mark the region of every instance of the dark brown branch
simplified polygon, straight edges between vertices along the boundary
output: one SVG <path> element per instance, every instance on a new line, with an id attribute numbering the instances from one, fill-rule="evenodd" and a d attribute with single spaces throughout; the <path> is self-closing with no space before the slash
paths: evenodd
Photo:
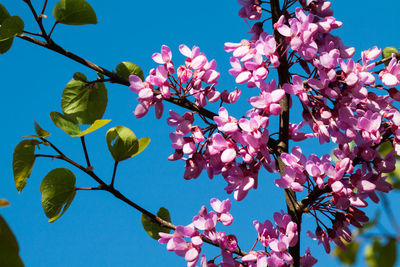
<path id="1" fill-rule="evenodd" d="M 161 226 L 173 230 L 177 229 L 175 225 L 167 221 L 166 221 L 147 210 L 143 208 L 134 202 L 129 199 L 111 185 L 108 185 L 91 170 L 86 168 L 67 157 L 56 147 L 51 143 L 45 139 L 41 138 L 42 140 L 47 142 L 53 149 L 59 153 L 59 155 L 52 155 L 36 154 L 35 157 L 45 157 L 54 159 L 54 158 L 62 160 L 67 162 L 81 170 L 93 178 L 97 182 L 99 183 L 97 190 L 103 190 L 108 192 L 135 209 L 149 217 L 153 221 Z M 202 240 L 207 243 L 216 247 L 219 247 L 219 244 L 216 244 L 206 237 L 202 237 Z M 247 253 L 237 248 L 233 253 L 244 257 Z M 80 188 L 75 188 L 78 190 L 90 190 L 88 189 Z M 90 189 L 91 190 L 95 190 L 97 189 Z"/>
<path id="2" fill-rule="evenodd" d="M 116 172 L 118 165 L 119 162 L 117 161 L 115 161 L 114 164 L 113 172 L 111 181 L 110 186 L 110 187 L 114 188 L 115 176 L 116 178 Z"/>
<path id="3" fill-rule="evenodd" d="M 32 43 L 48 49 L 65 56 L 77 62 L 98 72 L 103 74 L 111 79 L 112 82 L 127 86 L 131 85 L 128 80 L 122 77 L 117 74 L 97 65 L 74 54 L 66 50 L 58 45 L 52 41 L 47 43 L 42 41 L 23 34 L 17 36 L 22 39 Z M 218 116 L 217 114 L 204 108 L 199 107 L 185 98 L 179 98 L 169 97 L 166 101 L 192 111 L 200 114 L 212 120 L 213 120 L 214 116 Z M 270 138 L 268 142 L 268 146 L 276 151 L 277 141 L 271 138 Z"/>
<path id="4" fill-rule="evenodd" d="M 285 93 L 285 97 L 280 101 L 281 109 L 279 128 L 278 150 L 280 153 L 284 152 L 288 152 L 289 148 L 289 109 L 290 95 Z M 285 54 L 286 45 L 284 45 L 285 39 L 277 32 L 275 32 L 275 39 L 278 45 L 280 45 L 278 52 L 279 54 L 279 60 L 280 64 L 278 68 L 279 85 L 280 89 L 284 83 L 289 83 L 291 78 L 289 70 L 289 66 L 286 53 Z M 296 223 L 299 236 L 301 231 L 301 224 L 302 210 L 297 200 L 296 193 L 291 189 L 285 189 L 285 196 L 288 212 L 294 222 Z M 271 7 L 272 21 L 273 25 L 278 21 L 282 13 L 279 0 L 272 0 L 270 3 Z M 300 238 L 295 246 L 288 249 L 295 262 L 290 266 L 300 267 Z M 278 160 L 278 164 L 281 176 L 283 176 L 285 165 L 279 155 Z"/>
<path id="5" fill-rule="evenodd" d="M 80 138 L 81 142 L 85 157 L 87 165 L 87 168 L 90 168 L 91 166 L 88 153 L 85 142 L 85 140 L 84 136 L 81 136 Z"/>
<path id="6" fill-rule="evenodd" d="M 48 38 L 48 36 L 44 28 L 42 21 L 42 13 L 39 17 L 37 14 L 30 0 L 23 0 L 29 7 L 39 27 L 40 28 L 42 37 L 47 40 Z M 43 10 L 45 9 L 45 6 L 44 5 Z M 46 2 L 45 4 L 48 2 L 46 0 Z"/>
<path id="7" fill-rule="evenodd" d="M 392 59 L 391 55 L 390 57 L 385 58 L 376 62 L 375 61 L 375 66 L 377 66 L 385 63 L 390 61 Z M 399 52 L 395 54 L 396 58 L 400 58 L 400 52 Z"/>

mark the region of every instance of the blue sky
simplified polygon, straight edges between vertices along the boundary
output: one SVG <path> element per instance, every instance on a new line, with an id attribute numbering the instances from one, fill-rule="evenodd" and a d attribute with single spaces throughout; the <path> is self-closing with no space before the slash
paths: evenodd
<path id="1" fill-rule="evenodd" d="M 94 72 L 64 57 L 21 40 L 17 39 L 11 50 L 0 58 L 0 73 L 2 80 L 3 102 L 1 106 L 3 147 L 0 152 L 1 175 L 0 184 L 0 198 L 7 198 L 12 206 L 0 210 L 14 231 L 20 244 L 22 258 L 27 266 L 185 266 L 184 260 L 170 252 L 153 240 L 142 230 L 139 213 L 107 193 L 98 191 L 79 192 L 69 210 L 55 223 L 49 224 L 41 206 L 39 186 L 42 179 L 52 168 L 67 167 L 62 162 L 38 159 L 25 189 L 19 195 L 14 186 L 11 164 L 13 149 L 23 136 L 34 133 L 33 120 L 37 121 L 45 129 L 52 133 L 51 141 L 59 146 L 70 157 L 84 164 L 79 139 L 72 139 L 53 125 L 49 117 L 49 111 L 61 111 L 60 103 L 62 90 L 75 72 L 83 72 L 91 79 L 97 78 Z M 98 25 L 78 26 L 58 25 L 53 35 L 54 40 L 67 49 L 108 69 L 114 69 L 120 61 L 131 61 L 141 66 L 145 73 L 156 65 L 151 59 L 152 53 L 159 52 L 162 43 L 171 48 L 175 65 L 179 65 L 182 59 L 179 55 L 178 46 L 183 43 L 189 46 L 197 45 L 211 59 L 216 59 L 221 73 L 219 89 L 234 90 L 234 80 L 227 72 L 229 68 L 229 55 L 223 51 L 223 44 L 228 41 L 236 42 L 249 37 L 246 33 L 249 29 L 242 19 L 237 16 L 239 5 L 234 1 L 141 1 L 124 1 L 89 1 L 97 13 Z M 216 197 L 222 199 L 229 197 L 224 191 L 225 183 L 220 176 L 211 181 L 204 175 L 195 180 L 187 181 L 183 179 L 183 162 L 168 162 L 167 157 L 173 152 L 168 135 L 172 128 L 166 125 L 166 112 L 161 120 L 155 120 L 153 109 L 144 119 L 136 119 L 132 113 L 136 105 L 136 97 L 127 87 L 108 84 L 109 104 L 104 118 L 112 119 L 110 126 L 124 125 L 132 129 L 138 137 L 149 136 L 152 140 L 148 148 L 136 158 L 121 163 L 118 172 L 116 187 L 128 197 L 151 211 L 157 211 L 161 205 L 169 209 L 174 224 L 188 224 L 203 204 L 209 207 L 209 198 Z M 372 0 L 360 1 L 338 1 L 332 5 L 336 18 L 345 24 L 337 33 L 347 45 L 355 46 L 358 53 L 375 45 L 379 47 L 399 46 L 398 29 L 398 12 L 400 5 L 399 1 L 385 1 L 385 6 Z M 224 230 L 230 233 L 238 233 L 239 245 L 245 250 L 249 250 L 256 237 L 252 221 L 271 219 L 273 212 L 284 209 L 283 192 L 273 185 L 274 177 L 265 172 L 260 177 L 260 189 L 251 191 L 246 199 L 239 203 L 233 201 L 234 224 Z M 108 181 L 111 177 L 113 164 L 105 143 L 105 129 L 87 136 L 87 144 L 92 162 L 98 175 Z M 12 15 L 18 15 L 24 19 L 28 31 L 38 32 L 27 7 L 22 1 L 2 0 L 2 4 L 6 6 Z M 302 245 L 302 254 L 308 245 L 320 262 L 330 266 L 338 264 L 312 241 L 307 240 Z M 87 187 L 97 185 L 88 177 L 71 167 L 77 178 L 77 186 Z M 332 148 L 308 145 L 303 151 L 322 155 Z M 47 29 L 52 26 L 51 10 L 57 1 L 49 0 Z M 238 104 L 233 113 L 239 116 L 250 107 Z M 392 193 L 392 205 L 399 203 L 399 193 Z M 218 254 L 217 250 L 205 247 L 211 257 Z M 315 226 L 306 221 L 302 236 L 309 225 L 313 231 Z M 167 104 L 165 110 L 173 109 L 182 112 L 179 108 Z M 34 5 L 39 9 L 43 0 L 35 0 Z M 368 209 L 372 217 L 376 206 Z M 293 115 L 294 121 L 300 120 L 299 116 Z"/>

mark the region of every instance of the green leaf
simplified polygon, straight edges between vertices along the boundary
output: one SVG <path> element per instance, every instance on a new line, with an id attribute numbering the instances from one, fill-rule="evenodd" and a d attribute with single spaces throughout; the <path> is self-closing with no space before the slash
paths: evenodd
<path id="1" fill-rule="evenodd" d="M 4 41 L 0 41 L 0 54 L 4 54 L 5 53 L 11 48 L 13 41 L 14 38 L 11 38 Z M 4 20 L 10 17 L 10 15 L 7 10 L 4 6 L 0 4 L 0 25 L 2 24 Z"/>
<path id="2" fill-rule="evenodd" d="M 40 187 L 40 191 L 42 195 L 42 206 L 45 213 L 48 218 L 50 218 L 49 222 L 53 222 L 63 215 L 68 208 L 72 202 L 76 193 L 75 189 L 75 185 L 76 179 L 74 174 L 70 170 L 63 168 L 54 169 L 47 174 L 43 180 Z"/>
<path id="3" fill-rule="evenodd" d="M 398 53 L 398 50 L 394 47 L 385 47 L 382 52 L 382 59 L 386 58 L 391 57 L 393 53 Z M 387 66 L 388 65 L 390 61 L 388 61 L 384 63 Z"/>
<path id="4" fill-rule="evenodd" d="M 4 41 L 0 41 L 0 54 L 5 54 L 11 47 L 13 43 L 14 38 L 9 38 L 11 39 L 8 39 Z"/>
<path id="5" fill-rule="evenodd" d="M 388 267 L 392 267 L 395 265 L 397 256 L 397 244 L 395 238 L 390 238 L 388 242 L 384 245 L 382 245 L 379 239 L 377 238 L 373 239 L 373 243 L 368 245 L 365 250 L 365 258 L 368 266 L 373 267 L 381 267 L 383 266 Z"/>
<path id="6" fill-rule="evenodd" d="M 85 82 L 88 82 L 87 78 L 83 73 L 77 72 L 73 74 L 73 79 Z"/>
<path id="7" fill-rule="evenodd" d="M 399 190 L 400 190 L 400 160 L 397 159 L 396 161 L 395 170 L 391 173 L 388 174 L 388 178 L 385 180 L 394 186 L 394 189 Z"/>
<path id="8" fill-rule="evenodd" d="M 34 120 L 34 125 L 36 133 L 38 137 L 46 138 L 46 137 L 50 136 L 50 133 L 40 127 L 40 125 L 35 121 Z"/>
<path id="9" fill-rule="evenodd" d="M 16 16 L 11 16 L 13 17 L 6 18 L 2 23 L 0 29 L 0 41 L 4 41 L 22 33 L 24 29 L 24 23 L 22 19 L 20 17 Z"/>
<path id="10" fill-rule="evenodd" d="M 81 132 L 79 126 L 68 117 L 60 113 L 56 112 L 52 111 L 54 112 L 50 112 L 50 117 L 53 122 L 56 126 L 64 131 L 69 135 L 73 137 L 76 136 L 78 136 Z"/>
<path id="11" fill-rule="evenodd" d="M 4 20 L 10 17 L 10 15 L 6 8 L 1 4 L 0 5 L 0 25 L 2 24 Z"/>
<path id="12" fill-rule="evenodd" d="M 122 126 L 117 126 L 108 130 L 106 137 L 107 145 L 109 150 L 115 161 L 122 161 L 127 159 L 131 157 L 138 152 L 139 147 L 139 143 L 135 135 L 129 128 Z"/>
<path id="13" fill-rule="evenodd" d="M 386 141 L 388 142 L 381 143 L 378 152 L 379 150 L 379 155 L 380 153 L 383 157 L 390 153 L 392 150 L 393 152 L 393 147 L 391 143 L 392 142 Z"/>
<path id="14" fill-rule="evenodd" d="M 15 184 L 18 191 L 21 192 L 25 186 L 30 175 L 32 171 L 35 160 L 35 146 L 39 144 L 40 142 L 36 140 L 31 139 L 27 140 L 24 140 L 19 143 L 14 150 L 13 155 L 13 160 L 12 164 Z"/>
<path id="15" fill-rule="evenodd" d="M 81 132 L 78 136 L 80 137 L 88 134 L 102 127 L 110 122 L 112 120 L 96 120 L 89 128 L 84 131 Z"/>
<path id="16" fill-rule="evenodd" d="M 131 156 L 132 157 L 133 157 L 139 154 L 147 147 L 150 142 L 150 138 L 148 137 L 144 137 L 138 140 L 138 151 Z"/>
<path id="17" fill-rule="evenodd" d="M 7 201 L 9 200 L 4 199 L 0 199 L 0 207 L 5 207 L 10 205 L 11 204 Z"/>
<path id="18" fill-rule="evenodd" d="M 137 65 L 133 63 L 129 62 L 121 62 L 121 63 L 117 65 L 116 70 L 117 74 L 127 79 L 129 79 L 130 74 L 131 75 L 135 75 L 141 78 L 142 81 L 144 81 L 144 77 L 143 70 Z"/>
<path id="19" fill-rule="evenodd" d="M 168 228 L 160 226 L 159 224 L 154 222 L 151 218 L 144 214 L 142 214 L 141 218 L 141 222 L 144 229 L 149 235 L 151 237 L 154 239 L 158 240 L 160 237 L 158 233 L 160 232 L 169 233 L 172 231 Z M 161 207 L 157 213 L 157 216 L 161 218 L 166 221 L 171 222 L 171 220 L 169 212 L 166 208 L 162 207 Z"/>
<path id="20" fill-rule="evenodd" d="M 23 267 L 24 265 L 19 255 L 19 248 L 18 243 L 12 231 L 2 216 L 0 214 L 0 266 L 15 267 Z"/>
<path id="21" fill-rule="evenodd" d="M 358 242 L 355 242 L 353 241 L 349 243 L 343 240 L 342 240 L 345 244 L 347 246 L 347 250 L 343 250 L 339 247 L 336 247 L 333 253 L 333 255 L 338 257 L 342 264 L 349 265 L 349 266 L 354 265 L 354 264 L 356 261 L 357 255 L 360 245 Z"/>
<path id="22" fill-rule="evenodd" d="M 60 0 L 55 6 L 53 10 L 53 15 L 57 22 L 64 24 L 71 25 L 97 24 L 97 18 L 95 12 L 91 6 L 84 0 Z"/>
<path id="23" fill-rule="evenodd" d="M 91 124 L 95 121 L 102 118 L 107 106 L 108 99 L 107 94 L 107 90 L 104 84 L 105 83 L 97 82 L 89 84 L 80 80 L 72 79 L 66 86 L 62 94 L 62 99 L 61 104 L 63 112 L 69 116 L 73 117 L 79 124 Z"/>

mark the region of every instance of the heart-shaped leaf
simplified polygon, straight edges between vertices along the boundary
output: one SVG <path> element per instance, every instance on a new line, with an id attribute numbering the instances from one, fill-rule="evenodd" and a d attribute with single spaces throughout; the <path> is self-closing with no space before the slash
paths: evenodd
<path id="1" fill-rule="evenodd" d="M 142 214 L 141 218 L 141 222 L 144 229 L 149 235 L 151 237 L 156 240 L 160 239 L 159 232 L 170 233 L 171 230 L 168 228 L 160 226 L 159 224 L 155 222 L 146 215 Z M 157 213 L 157 216 L 166 221 L 171 222 L 171 220 L 169 212 L 166 208 L 162 207 L 161 207 Z"/>
<path id="2" fill-rule="evenodd" d="M 128 79 L 130 75 L 135 75 L 139 77 L 144 81 L 144 74 L 142 69 L 137 65 L 133 63 L 129 62 L 121 62 L 121 63 L 117 65 L 116 70 L 117 74 L 127 79 Z"/>
<path id="3" fill-rule="evenodd" d="M 88 134 L 102 127 L 110 122 L 112 120 L 96 120 L 89 128 L 84 131 L 81 132 L 78 136 L 80 137 Z"/>
<path id="4" fill-rule="evenodd" d="M 56 126 L 64 131 L 69 135 L 73 137 L 76 136 L 78 136 L 81 132 L 79 126 L 68 117 L 60 113 L 54 111 L 50 113 L 50 117 L 53 122 Z"/>
<path id="5" fill-rule="evenodd" d="M 71 25 L 97 24 L 97 18 L 95 12 L 91 6 L 84 0 L 60 0 L 55 6 L 53 10 L 53 15 L 57 22 L 64 24 Z"/>
<path id="6" fill-rule="evenodd" d="M 81 80 L 72 79 L 66 86 L 62 94 L 62 99 L 61 104 L 63 112 L 67 115 L 74 118 L 79 124 L 93 124 L 97 120 L 101 119 L 106 109 L 108 100 L 107 90 L 104 84 L 105 83 L 97 82 L 89 84 Z"/>
<path id="7" fill-rule="evenodd" d="M 0 41 L 4 41 L 14 37 L 15 36 L 22 33 L 24 29 L 24 23 L 22 19 L 20 17 L 16 16 L 12 16 L 7 18 L 1 23 L 0 32 Z"/>
<path id="8" fill-rule="evenodd" d="M 25 267 L 19 255 L 19 248 L 18 243 L 12 231 L 2 216 L 0 216 L 0 266 L 19 267 Z"/>
<path id="9" fill-rule="evenodd" d="M 63 215 L 68 208 L 72 202 L 76 193 L 75 189 L 75 185 L 76 179 L 74 174 L 70 170 L 63 168 L 54 169 L 47 174 L 43 180 L 40 187 L 40 191 L 42 195 L 42 206 L 45 213 L 48 218 L 50 218 L 49 222 L 53 222 Z"/>
<path id="10" fill-rule="evenodd" d="M 25 186 L 30 175 L 32 171 L 35 160 L 35 148 L 40 142 L 33 139 L 24 140 L 19 143 L 14 150 L 13 155 L 13 160 L 12 164 L 15 184 L 18 191 L 21 192 Z"/>
<path id="11" fill-rule="evenodd" d="M 109 150 L 115 161 L 121 161 L 125 160 L 129 158 L 133 155 L 138 152 L 139 147 L 139 143 L 136 136 L 129 128 L 122 126 L 117 126 L 108 130 L 106 137 L 107 145 Z"/>

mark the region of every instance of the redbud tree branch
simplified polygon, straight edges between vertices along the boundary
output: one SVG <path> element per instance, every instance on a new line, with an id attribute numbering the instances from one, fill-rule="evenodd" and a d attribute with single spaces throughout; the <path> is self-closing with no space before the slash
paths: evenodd
<path id="1" fill-rule="evenodd" d="M 289 149 L 289 109 L 290 95 L 286 93 L 284 98 L 280 101 L 281 111 L 279 123 L 279 131 L 278 150 L 280 153 L 285 152 L 287 153 Z M 289 70 L 289 66 L 286 53 L 285 54 L 286 45 L 282 45 L 285 41 L 284 37 L 277 32 L 275 32 L 275 39 L 279 47 L 280 47 L 278 51 L 280 64 L 278 68 L 279 85 L 280 89 L 284 83 L 290 83 L 291 76 Z M 301 227 L 302 210 L 297 200 L 296 193 L 291 189 L 285 189 L 285 197 L 288 213 L 297 225 L 298 234 L 300 237 Z M 273 0 L 270 2 L 272 17 L 272 24 L 275 24 L 279 19 L 283 12 L 280 8 L 280 4 L 279 0 Z M 300 239 L 299 237 L 297 244 L 293 247 L 289 247 L 289 252 L 293 258 L 294 262 L 291 266 L 297 267 L 300 266 Z M 281 176 L 284 176 L 284 171 L 285 165 L 278 155 L 278 163 Z"/>
<path id="2" fill-rule="evenodd" d="M 110 82 L 128 86 L 130 85 L 129 80 L 124 78 L 113 72 L 91 62 L 65 49 L 56 43 L 51 38 L 51 34 L 47 34 L 42 22 L 42 18 L 46 3 L 43 6 L 42 14 L 38 16 L 30 0 L 23 0 L 29 7 L 38 25 L 42 32 L 37 34 L 26 32 L 17 36 L 21 39 L 53 51 L 66 57 L 108 77 Z M 159 224 L 170 229 L 176 229 L 175 225 L 165 221 L 139 206 L 127 198 L 112 186 L 108 185 L 93 172 L 87 154 L 86 148 L 84 146 L 85 155 L 88 167 L 86 168 L 67 157 L 47 140 L 42 140 L 50 143 L 48 144 L 60 154 L 55 156 L 38 154 L 35 157 L 44 157 L 61 159 L 69 163 L 83 171 L 99 183 L 99 189 L 104 190 L 109 192 L 119 199 L 143 213 Z M 269 138 L 268 147 L 272 149 L 277 157 L 281 175 L 283 176 L 285 166 L 280 158 L 280 154 L 289 150 L 289 107 L 290 95 L 287 93 L 281 101 L 281 114 L 279 124 L 279 140 Z M 321 190 L 317 188 L 310 192 L 308 196 L 299 202 L 294 191 L 290 189 L 285 189 L 285 196 L 288 212 L 291 216 L 293 221 L 297 223 L 299 236 L 300 236 L 302 214 L 304 210 L 315 202 L 322 195 L 332 190 L 328 187 Z M 278 68 L 279 84 L 280 88 L 285 83 L 290 83 L 291 78 L 287 56 L 285 52 L 284 38 L 277 32 L 275 32 L 275 38 L 278 44 L 281 44 L 278 49 L 280 65 Z M 197 113 L 212 120 L 217 114 L 207 109 L 198 107 L 196 104 L 184 98 L 175 97 L 171 97 L 165 100 L 171 103 Z M 273 24 L 277 22 L 279 18 L 285 11 L 286 6 L 281 11 L 279 0 L 270 0 L 272 19 Z M 293 266 L 299 266 L 300 260 L 300 238 L 298 244 L 294 247 L 288 249 L 294 260 Z M 390 61 L 392 57 L 388 57 L 374 63 L 377 65 Z M 248 254 L 238 249 L 234 253 L 243 256 Z M 219 247 L 207 238 L 202 238 L 205 242 Z M 42 37 L 45 41 L 42 41 L 25 34 Z M 400 57 L 400 52 L 395 55 Z M 284 3 L 288 5 L 289 1 Z"/>
<path id="3" fill-rule="evenodd" d="M 176 225 L 162 219 L 129 199 L 119 191 L 115 188 L 113 183 L 115 176 L 115 166 L 111 184 L 109 185 L 107 184 L 99 177 L 93 172 L 93 168 L 86 168 L 68 157 L 59 149 L 51 142 L 44 138 L 39 138 L 44 142 L 48 144 L 54 150 L 59 154 L 56 155 L 35 154 L 35 157 L 42 157 L 46 158 L 59 159 L 69 163 L 82 171 L 94 179 L 100 185 L 96 188 L 81 188 L 79 187 L 75 190 L 101 190 L 106 191 L 110 193 L 114 196 L 147 216 L 154 222 L 161 226 L 172 230 L 176 230 Z M 206 237 L 203 237 L 202 240 L 207 243 L 214 246 L 219 247 L 219 244 L 216 244 Z M 247 253 L 243 251 L 238 248 L 233 253 L 244 257 Z M 114 166 L 118 165 L 116 163 Z"/>

